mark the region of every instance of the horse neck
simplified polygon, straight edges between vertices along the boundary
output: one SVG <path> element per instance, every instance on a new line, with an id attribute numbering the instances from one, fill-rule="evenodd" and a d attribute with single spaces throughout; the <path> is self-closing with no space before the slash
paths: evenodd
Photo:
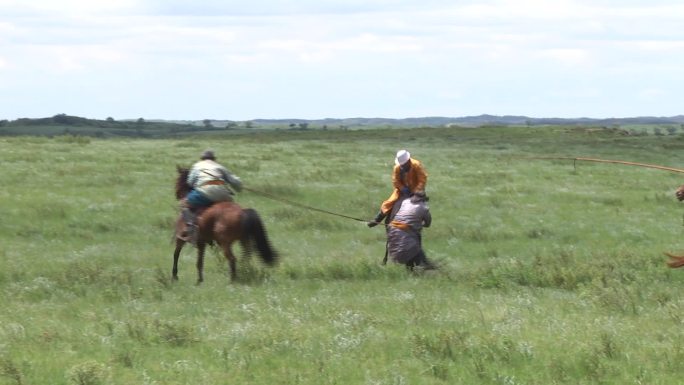
<path id="1" fill-rule="evenodd" d="M 190 189 L 184 186 L 176 186 L 175 191 L 175 195 L 177 200 L 181 200 L 185 198 L 188 194 L 190 191 Z"/>
<path id="2" fill-rule="evenodd" d="M 178 178 L 176 182 L 175 191 L 176 196 L 177 200 L 184 199 L 190 191 L 191 189 L 187 182 L 188 171 L 184 171 L 179 173 Z"/>

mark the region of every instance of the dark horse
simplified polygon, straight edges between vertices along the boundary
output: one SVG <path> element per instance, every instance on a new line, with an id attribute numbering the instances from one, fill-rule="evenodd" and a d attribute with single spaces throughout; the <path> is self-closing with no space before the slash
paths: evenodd
<path id="1" fill-rule="evenodd" d="M 198 284 L 203 281 L 203 273 L 204 253 L 207 244 L 215 244 L 222 249 L 229 264 L 231 281 L 236 278 L 236 258 L 232 251 L 232 245 L 235 241 L 240 240 L 244 256 L 249 256 L 255 247 L 264 263 L 269 266 L 273 266 L 278 260 L 278 254 L 271 246 L 262 222 L 256 211 L 250 208 L 244 209 L 234 202 L 219 202 L 209 207 L 200 214 L 197 220 L 198 230 L 196 247 L 198 251 L 197 265 L 198 275 Z M 186 241 L 180 236 L 185 229 L 185 222 L 180 214 L 175 224 L 176 230 L 175 235 L 176 243 L 172 273 L 172 278 L 177 281 L 178 263 L 179 255 Z M 180 201 L 185 198 L 191 189 L 187 182 L 188 169 L 177 166 L 178 175 L 175 188 L 176 199 Z"/>

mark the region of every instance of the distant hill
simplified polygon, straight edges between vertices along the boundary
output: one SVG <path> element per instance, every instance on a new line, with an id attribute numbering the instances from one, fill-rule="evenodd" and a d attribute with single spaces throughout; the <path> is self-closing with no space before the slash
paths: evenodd
<path id="1" fill-rule="evenodd" d="M 177 135 L 185 135 L 202 131 L 218 130 L 218 128 L 211 126 L 209 122 L 196 124 L 192 122 L 178 123 L 163 121 L 148 121 L 142 118 L 134 120 L 122 120 L 118 121 L 111 118 L 105 120 L 91 119 L 63 114 L 59 114 L 52 117 L 35 119 L 27 118 L 22 118 L 15 120 L 0 120 L 0 135 L 32 135 L 36 136 L 75 135 L 102 137 L 161 137 Z M 225 127 L 220 129 L 225 130 Z"/>
<path id="2" fill-rule="evenodd" d="M 459 117 L 423 117 L 398 119 L 382 118 L 355 118 L 311 120 L 297 119 L 256 119 L 251 121 L 257 125 L 297 124 L 306 123 L 312 125 L 345 126 L 349 127 L 360 126 L 434 126 L 457 125 L 471 126 L 494 125 L 572 125 L 576 124 L 593 125 L 611 125 L 668 124 L 684 124 L 684 114 L 670 117 L 641 117 L 619 118 L 605 118 L 601 119 L 591 118 L 537 118 L 524 116 L 506 115 L 501 116 L 484 114 L 483 115 Z"/>
<path id="3" fill-rule="evenodd" d="M 129 136 L 134 137 L 160 137 L 232 131 L 237 132 L 249 132 L 266 129 L 291 130 L 332 129 L 353 129 L 399 127 L 435 127 L 452 126 L 475 127 L 489 125 L 575 125 L 613 127 L 617 126 L 656 125 L 670 126 L 675 125 L 684 127 L 684 115 L 665 117 L 651 117 L 605 118 L 601 119 L 589 118 L 537 118 L 524 116 L 506 115 L 501 116 L 484 114 L 475 116 L 455 117 L 424 117 L 397 119 L 383 118 L 368 118 L 358 117 L 354 118 L 309 120 L 305 119 L 257 119 L 246 121 L 239 121 L 212 119 L 194 120 L 176 120 L 150 119 L 116 120 L 109 118 L 104 120 L 90 119 L 62 114 L 51 117 L 34 119 L 24 118 L 13 120 L 0 120 L 0 135 L 60 135 L 67 134 L 103 137 Z"/>

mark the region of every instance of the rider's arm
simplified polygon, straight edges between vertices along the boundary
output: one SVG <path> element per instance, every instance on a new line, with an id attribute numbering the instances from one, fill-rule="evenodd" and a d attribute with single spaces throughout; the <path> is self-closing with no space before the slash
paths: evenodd
<path id="1" fill-rule="evenodd" d="M 197 181 L 198 176 L 199 172 L 197 169 L 193 168 L 188 175 L 187 182 L 192 188 L 194 188 Z"/>
<path id="2" fill-rule="evenodd" d="M 222 178 L 233 187 L 236 191 L 240 192 L 241 190 L 242 185 L 241 180 L 237 177 L 231 174 L 227 169 L 223 168 L 219 169 L 221 170 Z"/>
<path id="3" fill-rule="evenodd" d="M 404 187 L 401 180 L 401 175 L 400 166 L 396 165 L 395 165 L 393 169 L 392 178 L 393 187 L 397 190 L 401 190 L 402 187 Z"/>
<path id="4" fill-rule="evenodd" d="M 423 219 L 423 226 L 426 227 L 430 227 L 432 219 L 429 209 L 428 208 L 425 212 Z"/>
<path id="5" fill-rule="evenodd" d="M 428 176 L 426 171 L 421 162 L 415 159 L 411 159 L 411 169 L 414 174 L 412 181 L 416 185 L 411 186 L 414 192 L 417 191 L 425 191 L 425 187 L 427 182 L 427 178 Z"/>

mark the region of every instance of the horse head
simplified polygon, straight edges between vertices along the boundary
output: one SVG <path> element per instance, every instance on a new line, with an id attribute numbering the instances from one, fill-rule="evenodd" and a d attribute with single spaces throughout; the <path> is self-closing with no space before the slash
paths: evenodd
<path id="1" fill-rule="evenodd" d="M 178 175 L 175 186 L 175 195 L 177 200 L 183 199 L 190 192 L 191 188 L 187 181 L 188 175 L 190 171 L 188 168 L 177 165 L 176 167 L 177 169 Z"/>
<path id="2" fill-rule="evenodd" d="M 684 201 L 684 185 L 681 185 L 676 191 L 676 196 L 679 201 Z"/>

